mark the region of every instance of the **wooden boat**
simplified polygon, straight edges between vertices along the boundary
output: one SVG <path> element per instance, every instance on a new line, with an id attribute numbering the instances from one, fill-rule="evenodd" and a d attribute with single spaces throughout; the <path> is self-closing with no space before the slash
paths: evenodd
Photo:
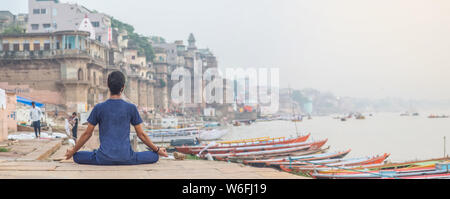
<path id="1" fill-rule="evenodd" d="M 403 177 L 398 178 L 400 179 L 450 179 L 450 173 L 445 173 L 443 174 L 439 174 L 423 175 L 413 176 Z"/>
<path id="2" fill-rule="evenodd" d="M 304 161 L 310 161 L 321 164 L 330 164 L 345 161 L 347 160 L 341 158 L 345 157 L 348 153 L 350 153 L 351 149 L 350 149 L 346 151 L 337 152 L 335 153 L 321 154 L 315 157 L 309 157 L 300 158 L 295 160 L 289 161 L 289 159 L 287 159 L 280 161 L 272 161 L 264 163 L 268 166 L 277 167 L 275 168 L 280 168 L 281 165 L 309 165 L 311 164 Z M 324 161 L 319 161 L 321 160 L 326 160 Z"/>
<path id="3" fill-rule="evenodd" d="M 294 143 L 285 144 L 265 145 L 258 146 L 238 147 L 218 148 L 207 149 L 205 150 L 201 149 L 197 149 L 191 150 L 192 153 L 197 154 L 200 152 L 204 153 L 202 152 L 213 154 L 237 153 L 244 152 L 260 151 L 290 148 L 301 146 L 316 144 L 314 142 L 298 142 Z"/>
<path id="4" fill-rule="evenodd" d="M 231 162 L 240 163 L 244 163 L 244 161 L 259 160 L 263 160 L 271 158 L 275 158 L 293 156 L 299 156 L 324 153 L 331 147 L 325 147 L 327 148 L 309 149 L 309 150 L 292 153 L 287 154 L 263 155 L 258 155 L 242 157 L 228 157 L 227 160 Z"/>
<path id="5" fill-rule="evenodd" d="M 343 157 L 348 154 L 351 150 L 346 150 L 348 151 L 339 152 L 335 152 L 319 154 L 309 155 L 296 156 L 286 157 L 273 158 L 269 159 L 258 160 L 254 160 L 244 161 L 244 164 L 248 164 L 248 165 L 261 167 L 262 166 L 267 166 L 271 164 L 271 163 L 289 161 L 289 158 L 296 160 L 302 160 L 300 159 L 311 160 L 319 160 L 323 159 L 336 158 Z"/>
<path id="6" fill-rule="evenodd" d="M 321 141 L 315 142 L 308 145 L 292 147 L 288 148 L 269 150 L 258 151 L 248 152 L 236 153 L 216 154 L 207 154 L 210 155 L 217 160 L 226 160 L 230 157 L 237 158 L 241 157 L 245 158 L 246 157 L 258 155 L 288 155 L 291 153 L 302 151 L 312 150 L 321 148 L 327 141 L 327 139 Z"/>
<path id="7" fill-rule="evenodd" d="M 273 163 L 276 167 L 280 168 L 282 166 L 296 167 L 296 171 L 309 171 L 313 170 L 315 171 L 322 168 L 337 167 L 341 167 L 347 165 L 351 165 L 360 164 L 366 161 L 371 160 L 371 158 L 367 157 L 361 157 L 363 158 L 358 158 L 342 159 L 344 158 L 332 159 L 317 160 L 309 161 L 299 161 L 290 163 L 288 162 L 279 162 Z M 323 167 L 319 166 L 323 164 Z"/>
<path id="8" fill-rule="evenodd" d="M 273 150 L 263 151 L 248 152 L 238 153 L 217 154 L 212 154 L 211 156 L 217 160 L 227 160 L 228 157 L 243 157 L 257 155 L 273 154 L 271 155 L 277 154 L 293 152 L 301 151 L 305 151 L 311 148 L 310 144 L 305 146 L 302 146 L 290 148 Z"/>
<path id="9" fill-rule="evenodd" d="M 284 171 L 289 172 L 296 171 L 294 172 L 307 171 L 312 171 L 317 168 L 332 167 L 347 166 L 362 165 L 375 164 L 382 163 L 390 154 L 384 153 L 386 154 L 380 155 L 382 156 L 377 156 L 361 161 L 346 162 L 333 164 L 325 164 L 313 165 L 313 164 L 305 166 L 306 165 L 298 165 L 300 166 L 294 165 L 280 165 L 280 169 Z"/>
<path id="10" fill-rule="evenodd" d="M 395 170 L 364 172 L 353 174 L 342 173 L 334 174 L 322 174 L 318 173 L 312 174 L 314 178 L 323 179 L 378 179 L 382 178 L 391 179 L 416 178 L 427 176 L 430 178 L 434 176 L 436 177 L 440 176 L 444 176 L 450 173 L 450 163 L 439 163 L 433 168 L 410 168 Z"/>
<path id="11" fill-rule="evenodd" d="M 399 173 L 416 172 L 420 172 L 431 171 L 435 170 L 436 165 L 426 165 L 428 166 L 420 167 L 403 168 L 397 169 L 390 169 L 379 171 L 359 170 L 361 171 L 348 171 L 339 173 L 325 174 L 328 175 L 334 175 L 338 176 L 345 175 L 362 174 L 360 173 L 370 174 L 370 173 L 374 174 L 382 172 L 387 172 L 391 171 Z M 320 173 L 323 174 L 325 173 Z"/>
<path id="12" fill-rule="evenodd" d="M 306 135 L 291 139 L 279 138 L 265 139 L 261 139 L 257 141 L 253 141 L 240 143 L 222 144 L 218 144 L 214 146 L 209 147 L 209 149 L 221 148 L 240 147 L 262 146 L 264 145 L 285 144 L 295 143 L 300 142 L 304 142 L 310 137 L 310 133 Z M 189 154 L 195 154 L 192 150 L 200 150 L 204 149 L 207 145 L 203 145 L 201 146 L 187 146 L 175 147 L 177 151 L 182 153 Z"/>
<path id="13" fill-rule="evenodd" d="M 262 137 L 258 138 L 244 139 L 239 140 L 225 141 L 220 141 L 216 143 L 223 144 L 244 144 L 254 142 L 259 142 L 275 140 L 285 139 L 285 137 L 278 137 L 274 138 L 266 137 Z"/>
<path id="14" fill-rule="evenodd" d="M 150 130 L 146 131 L 147 135 L 152 138 L 153 137 L 169 137 L 182 136 L 186 136 L 195 135 L 200 133 L 200 129 L 196 128 L 184 128 L 180 129 L 166 129 Z"/>
<path id="15" fill-rule="evenodd" d="M 444 115 L 438 116 L 440 115 L 431 115 L 427 117 L 431 119 L 442 118 L 449 118 L 450 116 Z"/>
<path id="16" fill-rule="evenodd" d="M 226 130 L 213 129 L 211 130 L 198 130 L 184 129 L 182 130 L 176 130 L 168 132 L 164 131 L 164 132 L 157 133 L 159 132 L 151 133 L 147 134 L 152 141 L 152 142 L 159 143 L 168 143 L 174 140 L 187 139 L 197 139 L 200 141 L 208 141 L 217 140 L 221 138 L 226 135 L 228 131 Z"/>
<path id="17" fill-rule="evenodd" d="M 418 161 L 414 161 L 402 163 L 379 164 L 363 165 L 347 167 L 343 167 L 342 169 L 330 168 L 324 168 L 320 170 L 318 170 L 320 174 L 321 173 L 336 173 L 349 172 L 348 168 L 349 169 L 350 169 L 354 172 L 365 171 L 370 170 L 368 171 L 381 170 L 397 169 L 406 168 L 419 168 L 424 167 L 433 166 L 444 161 L 448 160 L 448 158 L 440 158 L 438 159 L 434 159 Z"/>

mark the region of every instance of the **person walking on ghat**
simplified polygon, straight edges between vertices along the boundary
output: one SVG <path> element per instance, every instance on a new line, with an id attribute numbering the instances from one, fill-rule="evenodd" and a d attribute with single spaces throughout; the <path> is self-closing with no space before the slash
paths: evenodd
<path id="1" fill-rule="evenodd" d="M 72 115 L 70 122 L 70 123 L 72 127 L 72 137 L 76 143 L 77 140 L 77 129 L 79 120 L 77 116 L 77 114 L 75 111 Z"/>
<path id="2" fill-rule="evenodd" d="M 36 138 L 40 138 L 41 132 L 40 121 L 42 113 L 39 107 L 36 107 L 36 106 L 35 102 L 32 102 L 32 107 L 30 111 L 30 119 L 34 128 Z"/>
<path id="3" fill-rule="evenodd" d="M 166 149 L 157 147 L 144 132 L 142 125 L 143 122 L 136 106 L 121 99 L 125 86 L 125 77 L 123 73 L 116 71 L 108 75 L 108 85 L 110 92 L 110 98 L 106 101 L 95 106 L 87 120 L 88 126 L 86 130 L 80 137 L 72 149 L 67 150 L 65 157 L 69 159 L 73 157 L 74 162 L 79 164 L 98 165 L 126 165 L 149 164 L 155 163 L 159 160 L 159 156 L 168 157 Z M 134 152 L 131 146 L 130 139 L 130 124 L 133 126 L 138 136 L 152 151 L 138 152 Z M 78 152 L 91 137 L 96 126 L 99 125 L 99 133 L 100 145 L 99 149 L 92 152 L 84 151 Z"/>

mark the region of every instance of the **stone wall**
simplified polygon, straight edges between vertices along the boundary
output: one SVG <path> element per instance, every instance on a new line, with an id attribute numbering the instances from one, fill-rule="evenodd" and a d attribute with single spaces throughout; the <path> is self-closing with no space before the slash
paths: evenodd
<path id="1" fill-rule="evenodd" d="M 1 108 L 0 109 L 0 142 L 6 140 L 7 140 L 8 132 L 7 115 L 7 111 L 5 109 Z"/>
<path id="2" fill-rule="evenodd" d="M 149 94 L 147 90 L 147 81 L 140 80 L 139 82 L 139 86 L 138 90 L 139 92 L 138 105 L 139 109 L 142 109 L 147 110 L 148 106 L 148 99 L 147 99 Z"/>
<path id="3" fill-rule="evenodd" d="M 7 118 L 7 125 L 8 133 L 13 133 L 17 132 L 17 128 L 16 113 L 17 102 L 16 95 L 12 93 L 7 93 L 7 106 L 6 110 Z"/>
<path id="4" fill-rule="evenodd" d="M 61 80 L 61 70 L 59 63 L 52 61 L 22 61 L 18 62 L 2 63 L 0 67 L 1 71 L 0 76 L 0 80 L 3 82 L 7 82 L 11 85 L 27 85 L 31 88 L 38 90 L 58 91 L 59 89 L 55 82 L 56 81 Z"/>

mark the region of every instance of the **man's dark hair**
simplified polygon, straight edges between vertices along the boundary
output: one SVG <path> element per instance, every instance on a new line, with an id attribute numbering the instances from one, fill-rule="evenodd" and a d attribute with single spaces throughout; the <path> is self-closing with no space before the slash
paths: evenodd
<path id="1" fill-rule="evenodd" d="M 75 116 L 78 114 L 75 112 L 74 111 L 72 115 Z"/>
<path id="2" fill-rule="evenodd" d="M 108 86 L 111 93 L 111 95 L 116 95 L 120 94 L 122 88 L 124 87 L 125 83 L 125 77 L 123 73 L 119 71 L 115 71 L 108 75 Z"/>
<path id="3" fill-rule="evenodd" d="M 36 105 L 35 104 L 34 100 L 33 102 L 31 102 L 32 105 Z"/>

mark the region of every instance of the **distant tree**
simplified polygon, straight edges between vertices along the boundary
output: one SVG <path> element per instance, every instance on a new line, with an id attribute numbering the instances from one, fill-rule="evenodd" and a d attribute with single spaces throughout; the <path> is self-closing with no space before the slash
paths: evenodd
<path id="1" fill-rule="evenodd" d="M 8 26 L 7 29 L 6 27 L 2 33 L 5 34 L 20 34 L 25 33 L 25 29 L 17 25 L 10 25 L 12 26 Z"/>
<path id="2" fill-rule="evenodd" d="M 140 56 L 144 56 L 149 60 L 153 60 L 155 57 L 153 48 L 148 37 L 139 34 L 134 32 L 135 30 L 133 26 L 126 23 L 124 23 L 116 19 L 112 18 L 112 27 L 114 28 L 118 28 L 119 30 L 123 30 L 127 31 L 128 35 L 128 46 L 129 48 L 138 50 L 139 57 Z"/>
<path id="3" fill-rule="evenodd" d="M 154 36 L 150 38 L 154 43 L 166 43 L 166 40 L 162 37 L 158 36 Z"/>

